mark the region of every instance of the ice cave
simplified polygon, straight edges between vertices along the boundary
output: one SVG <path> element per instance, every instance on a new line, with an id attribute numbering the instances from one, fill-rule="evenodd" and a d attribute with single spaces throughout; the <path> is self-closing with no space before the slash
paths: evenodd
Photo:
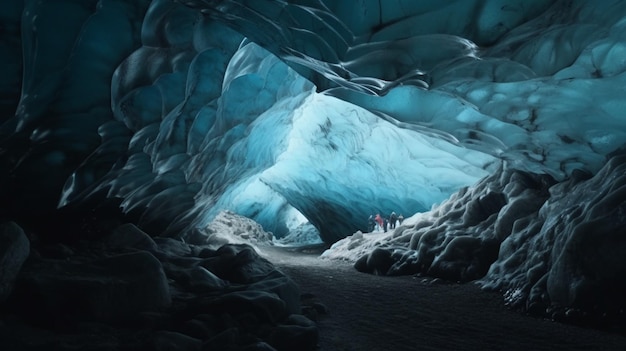
<path id="1" fill-rule="evenodd" d="M 304 303 L 298 285 L 272 261 L 272 253 L 281 248 L 320 247 L 318 262 L 350 263 L 354 274 L 391 280 L 405 276 L 477 286 L 496 295 L 519 315 L 607 330 L 626 348 L 626 1 L 606 0 L 4 0 L 0 6 L 0 344 L 1 350 L 324 350 L 314 315 L 325 308 Z M 368 216 L 402 214 L 405 220 L 385 230 L 371 230 Z M 379 350 L 351 345 L 340 350 Z M 411 345 L 406 350 L 433 349 Z"/>

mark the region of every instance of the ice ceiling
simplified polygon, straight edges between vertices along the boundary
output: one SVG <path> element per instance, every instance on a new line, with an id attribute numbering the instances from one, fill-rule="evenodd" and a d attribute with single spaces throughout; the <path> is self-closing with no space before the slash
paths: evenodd
<path id="1" fill-rule="evenodd" d="M 393 211 L 409 214 L 423 211 L 494 171 L 502 160 L 511 169 L 549 175 L 563 181 L 577 168 L 594 174 L 606 163 L 607 155 L 623 146 L 625 138 L 626 3 L 619 1 L 488 1 L 315 0 L 281 1 L 61 0 L 51 1 L 5 0 L 2 5 L 2 57 L 0 153 L 3 207 L 8 216 L 37 218 L 57 207 L 78 206 L 112 198 L 143 227 L 169 236 L 201 229 L 221 210 L 228 209 L 254 219 L 279 236 L 306 219 L 316 226 L 325 242 L 333 242 L 365 227 L 368 214 Z"/>

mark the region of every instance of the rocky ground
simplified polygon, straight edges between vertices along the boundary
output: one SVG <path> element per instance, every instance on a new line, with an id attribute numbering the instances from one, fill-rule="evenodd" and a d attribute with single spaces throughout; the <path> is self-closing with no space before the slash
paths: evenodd
<path id="1" fill-rule="evenodd" d="M 309 300 L 322 303 L 328 312 L 318 316 L 317 321 L 320 334 L 319 348 L 325 351 L 396 350 L 626 350 L 626 330 L 614 329 L 609 331 L 571 325 L 525 315 L 507 308 L 501 294 L 482 290 L 472 283 L 458 284 L 414 276 L 389 277 L 372 275 L 358 272 L 347 262 L 323 260 L 318 258 L 319 250 L 301 251 L 297 250 L 283 251 L 267 248 L 260 251 L 268 256 L 277 267 L 288 275 L 300 286 L 303 293 Z"/>
<path id="2" fill-rule="evenodd" d="M 98 350 L 235 350 L 282 351 L 321 350 L 325 351 L 394 350 L 626 350 L 626 333 L 622 330 L 595 330 L 529 317 L 505 307 L 500 294 L 482 291 L 474 284 L 453 284 L 417 276 L 385 277 L 357 272 L 350 263 L 319 259 L 322 246 L 299 249 L 289 249 L 265 246 L 255 250 L 247 245 L 227 245 L 217 249 L 166 238 L 152 238 L 131 224 L 121 225 L 99 239 L 62 244 L 45 243 L 13 222 L 0 223 L 0 351 L 47 350 Z"/>
<path id="3" fill-rule="evenodd" d="M 122 225 L 98 240 L 78 241 L 71 245 L 43 243 L 13 222 L 0 223 L 0 351 L 47 350 L 191 350 L 250 350 L 269 351 L 312 350 L 317 346 L 318 332 L 316 325 L 302 314 L 300 291 L 293 281 L 260 256 L 249 245 L 227 245 L 215 250 L 205 246 L 186 244 L 181 241 L 167 238 L 152 238 L 131 224 Z"/>

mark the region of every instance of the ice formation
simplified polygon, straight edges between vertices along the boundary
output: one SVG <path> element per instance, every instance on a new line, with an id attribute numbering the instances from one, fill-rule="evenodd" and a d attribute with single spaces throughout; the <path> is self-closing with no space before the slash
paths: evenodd
<path id="1" fill-rule="evenodd" d="M 350 252 L 361 252 L 359 268 L 386 274 L 424 272 L 460 281 L 480 279 L 486 286 L 514 292 L 515 303 L 533 309 L 572 307 L 586 312 L 623 311 L 624 289 L 610 283 L 624 279 L 623 196 L 619 150 L 624 146 L 626 127 L 624 112 L 626 3 L 620 1 L 472 0 L 439 2 L 290 0 L 282 1 L 61 0 L 53 2 L 10 0 L 3 2 L 2 73 L 0 109 L 0 183 L 3 217 L 45 223 L 55 216 L 55 209 L 119 208 L 141 228 L 164 235 L 198 238 L 221 211 L 228 210 L 253 219 L 280 238 L 307 222 L 313 225 L 328 244 L 365 228 L 370 213 L 395 211 L 407 214 L 432 210 L 413 218 L 413 223 L 372 241 L 367 233 L 351 237 Z"/>

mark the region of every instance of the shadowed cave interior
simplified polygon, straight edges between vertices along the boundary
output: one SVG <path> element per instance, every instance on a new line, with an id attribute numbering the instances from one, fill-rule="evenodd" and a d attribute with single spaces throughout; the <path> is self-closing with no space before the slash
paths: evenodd
<path id="1" fill-rule="evenodd" d="M 626 153 L 626 55 L 626 4 L 620 1 L 528 0 L 389 1 L 265 0 L 196 1 L 148 0 L 5 0 L 1 6 L 0 155 L 0 310 L 5 325 L 12 321 L 54 330 L 70 329 L 83 322 L 117 326 L 140 325 L 144 334 L 121 333 L 117 342 L 101 349 L 166 349 L 164 345 L 202 350 L 315 350 L 319 333 L 295 283 L 256 252 L 255 247 L 324 247 L 321 259 L 351 262 L 357 271 L 386 276 L 415 275 L 473 284 L 501 294 L 509 307 L 535 316 L 624 332 L 626 300 Z M 366 220 L 371 214 L 402 213 L 407 219 L 393 230 L 371 234 Z M 28 343 L 5 328 L 0 333 L 16 349 L 73 349 L 52 339 Z M 163 327 L 171 324 L 186 325 L 182 330 Z"/>

